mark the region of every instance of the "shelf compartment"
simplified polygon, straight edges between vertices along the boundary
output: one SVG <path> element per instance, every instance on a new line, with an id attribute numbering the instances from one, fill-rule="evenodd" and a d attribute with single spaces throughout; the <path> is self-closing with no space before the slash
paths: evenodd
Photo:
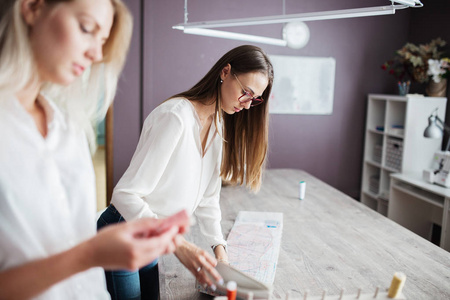
<path id="1" fill-rule="evenodd" d="M 386 113 L 387 114 L 386 118 L 385 131 L 386 133 L 400 136 L 404 136 L 404 131 L 406 111 L 406 105 L 407 105 L 405 101 L 388 101 Z M 398 130 L 402 128 L 404 130 Z"/>
<path id="2" fill-rule="evenodd" d="M 380 127 L 384 128 L 385 124 L 385 123 L 386 101 L 384 100 L 372 99 L 375 101 L 370 101 L 369 104 L 368 111 L 372 112 L 368 115 L 367 124 L 367 129 L 370 129 L 375 131 L 382 132 L 384 131 L 378 130 L 377 131 L 377 127 L 380 128 Z"/>
<path id="3" fill-rule="evenodd" d="M 382 199 L 389 199 L 390 183 L 390 174 L 393 173 L 382 168 L 381 175 L 380 187 L 379 198 Z"/>
<path id="4" fill-rule="evenodd" d="M 367 132 L 366 140 L 365 155 L 368 161 L 381 165 L 382 163 L 383 143 L 384 137 L 382 134 L 371 132 Z"/>
<path id="5" fill-rule="evenodd" d="M 378 167 L 368 163 L 364 165 L 364 174 L 363 178 L 364 178 L 362 190 L 368 192 L 369 192 L 375 196 L 372 197 L 377 197 L 378 193 L 380 190 L 380 183 L 381 169 Z"/>
<path id="6" fill-rule="evenodd" d="M 374 174 L 369 177 L 369 185 L 368 187 L 369 191 L 375 194 L 379 194 L 380 190 L 380 174 Z"/>

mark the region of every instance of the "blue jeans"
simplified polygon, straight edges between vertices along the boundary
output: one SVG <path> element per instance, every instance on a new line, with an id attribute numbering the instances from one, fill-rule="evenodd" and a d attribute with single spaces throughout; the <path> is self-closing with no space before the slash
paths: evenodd
<path id="1" fill-rule="evenodd" d="M 142 299 L 157 300 L 159 297 L 159 282 L 158 267 L 157 265 L 158 259 L 140 269 L 139 271 L 131 272 L 126 270 L 110 271 L 105 271 L 108 292 L 110 293 L 112 300 L 131 300 Z M 124 219 L 114 206 L 110 205 L 102 214 L 97 221 L 97 230 L 105 226 L 125 221 Z"/>

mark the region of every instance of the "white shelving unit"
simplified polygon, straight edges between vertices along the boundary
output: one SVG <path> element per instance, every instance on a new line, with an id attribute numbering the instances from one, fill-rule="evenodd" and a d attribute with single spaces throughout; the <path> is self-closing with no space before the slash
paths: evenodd
<path id="1" fill-rule="evenodd" d="M 428 117 L 438 107 L 438 115 L 443 121 L 445 117 L 446 103 L 447 99 L 442 97 L 426 97 L 418 95 L 397 96 L 391 95 L 369 94 L 368 99 L 365 139 L 365 145 L 362 175 L 361 202 L 382 214 L 387 216 L 390 186 L 390 174 L 402 172 L 420 173 L 425 169 L 431 167 L 434 153 L 441 149 L 442 139 L 431 139 L 423 137 L 423 133 L 428 123 Z"/>

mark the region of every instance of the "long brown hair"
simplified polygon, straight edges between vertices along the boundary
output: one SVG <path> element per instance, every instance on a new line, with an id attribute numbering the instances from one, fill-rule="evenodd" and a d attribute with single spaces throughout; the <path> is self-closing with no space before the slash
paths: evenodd
<path id="1" fill-rule="evenodd" d="M 232 184 L 242 184 L 246 181 L 246 186 L 255 191 L 259 190 L 268 147 L 268 103 L 273 82 L 273 67 L 267 55 L 258 47 L 250 45 L 244 45 L 235 48 L 223 55 L 203 78 L 189 90 L 178 94 L 172 97 L 184 97 L 192 101 L 199 101 L 206 105 L 216 102 L 216 118 L 223 120 L 223 153 L 221 171 L 222 178 Z M 260 72 L 268 76 L 268 84 L 262 95 L 263 103 L 249 109 L 244 109 L 240 113 L 229 115 L 221 111 L 220 87 L 220 74 L 223 68 L 230 64 L 233 72 L 237 75 L 253 72 Z"/>

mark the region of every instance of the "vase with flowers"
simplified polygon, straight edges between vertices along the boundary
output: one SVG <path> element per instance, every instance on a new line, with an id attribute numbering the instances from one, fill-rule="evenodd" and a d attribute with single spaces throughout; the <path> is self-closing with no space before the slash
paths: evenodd
<path id="1" fill-rule="evenodd" d="M 381 67 L 390 73 L 397 79 L 399 86 L 405 87 L 405 82 L 408 87 L 410 82 L 417 82 L 422 84 L 426 84 L 430 83 L 430 87 L 438 80 L 441 82 L 440 85 L 445 85 L 446 89 L 446 80 L 441 80 L 448 77 L 449 73 L 448 64 L 448 58 L 444 57 L 444 53 L 442 49 L 446 44 L 446 42 L 440 38 L 438 38 L 431 41 L 430 43 L 417 45 L 411 43 L 407 43 L 400 49 L 395 52 L 394 58 L 385 62 Z M 436 88 L 426 88 L 428 96 L 436 96 Z M 405 89 L 399 89 L 399 93 L 405 95 Z"/>
<path id="2" fill-rule="evenodd" d="M 447 56 L 439 60 L 435 59 L 428 59 L 428 70 L 427 74 L 432 77 L 431 78 L 427 87 L 426 91 L 429 96 L 441 97 L 445 97 L 446 93 L 447 85 L 447 79 L 450 74 L 450 60 Z"/>

